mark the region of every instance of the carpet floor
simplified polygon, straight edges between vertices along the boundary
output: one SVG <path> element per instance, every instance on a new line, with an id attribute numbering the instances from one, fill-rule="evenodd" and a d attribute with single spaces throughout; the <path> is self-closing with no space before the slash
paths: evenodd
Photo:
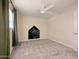
<path id="1" fill-rule="evenodd" d="M 30 40 L 32 41 L 21 42 L 18 46 L 14 48 L 11 55 L 11 59 L 78 59 L 77 54 L 77 52 L 72 49 L 61 44 L 47 39 L 42 39 L 38 40 Z"/>

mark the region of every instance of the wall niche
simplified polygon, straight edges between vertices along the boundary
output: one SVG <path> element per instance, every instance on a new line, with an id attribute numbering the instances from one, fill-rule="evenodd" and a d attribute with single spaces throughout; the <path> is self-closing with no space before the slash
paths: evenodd
<path id="1" fill-rule="evenodd" d="M 29 29 L 28 34 L 28 39 L 36 39 L 40 38 L 40 30 L 35 26 L 33 26 L 33 27 Z"/>

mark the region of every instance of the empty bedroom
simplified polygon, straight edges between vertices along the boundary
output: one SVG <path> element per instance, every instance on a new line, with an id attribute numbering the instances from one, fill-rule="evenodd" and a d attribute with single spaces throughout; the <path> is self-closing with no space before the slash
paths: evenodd
<path id="1" fill-rule="evenodd" d="M 78 54 L 78 32 L 77 27 L 78 25 L 77 21 L 78 23 L 78 1 L 76 0 L 9 0 L 9 23 L 10 31 L 9 29 L 10 39 L 10 59 L 78 59 L 77 52 Z"/>

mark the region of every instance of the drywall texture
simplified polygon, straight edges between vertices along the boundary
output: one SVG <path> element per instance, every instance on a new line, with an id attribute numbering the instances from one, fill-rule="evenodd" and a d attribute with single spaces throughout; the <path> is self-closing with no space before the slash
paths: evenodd
<path id="1" fill-rule="evenodd" d="M 9 32 L 10 44 L 10 55 L 11 53 L 13 48 L 12 45 L 12 29 L 10 29 Z"/>
<path id="2" fill-rule="evenodd" d="M 28 32 L 31 27 L 36 26 L 40 31 L 40 38 L 38 39 L 48 39 L 48 29 L 47 31 L 48 27 L 47 29 L 47 23 L 46 19 L 39 18 L 30 16 L 22 15 L 22 14 L 18 12 L 17 19 L 18 19 L 17 23 L 18 21 L 18 31 L 19 41 L 27 41 L 28 39 Z"/>
<path id="3" fill-rule="evenodd" d="M 18 38 L 19 40 L 17 41 L 23 41 L 23 20 L 22 16 L 18 11 L 17 13 L 17 25 L 18 29 L 17 27 L 18 31 Z"/>
<path id="4" fill-rule="evenodd" d="M 49 25 L 49 38 L 54 41 L 56 41 L 70 47 L 77 51 L 77 39 L 78 41 L 77 36 L 77 19 L 78 21 L 77 16 L 77 10 L 75 7 L 75 9 L 68 11 L 65 12 L 52 18 L 49 20 L 48 19 Z"/>

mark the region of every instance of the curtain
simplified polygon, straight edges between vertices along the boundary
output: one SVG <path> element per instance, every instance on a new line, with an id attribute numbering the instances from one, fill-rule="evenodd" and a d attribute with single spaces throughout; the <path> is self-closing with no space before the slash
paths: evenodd
<path id="1" fill-rule="evenodd" d="M 14 29 L 13 33 L 14 31 L 13 36 L 13 46 L 17 46 L 18 44 L 18 36 L 17 25 L 17 12 L 15 8 L 14 7 L 13 13 L 14 11 Z"/>

